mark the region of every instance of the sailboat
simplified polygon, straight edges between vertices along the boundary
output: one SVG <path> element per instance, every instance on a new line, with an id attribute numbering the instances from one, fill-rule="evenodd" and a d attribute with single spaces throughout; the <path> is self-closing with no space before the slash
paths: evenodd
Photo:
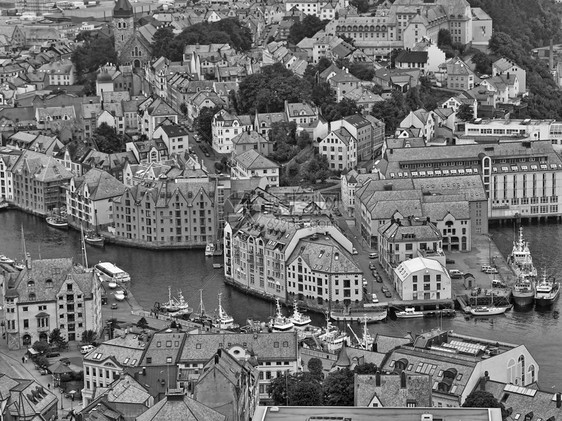
<path id="1" fill-rule="evenodd" d="M 218 315 L 216 321 L 217 326 L 218 325 L 219 329 L 228 329 L 233 327 L 234 325 L 234 319 L 225 312 L 222 306 L 221 298 L 222 294 L 223 293 L 219 293 L 218 296 Z"/>
<path id="2" fill-rule="evenodd" d="M 19 262 L 14 262 L 14 267 L 19 270 L 21 270 L 25 269 L 26 265 L 25 263 L 27 258 L 26 244 L 25 239 L 23 227 L 23 223 L 21 226 L 21 237 L 22 243 L 23 261 L 18 263 Z"/>
<path id="3" fill-rule="evenodd" d="M 467 308 L 468 312 L 474 316 L 490 316 L 503 314 L 512 307 L 511 305 L 507 306 L 495 306 L 493 302 L 493 295 L 494 294 L 490 293 L 490 306 L 478 306 L 473 308 L 471 307 Z"/>

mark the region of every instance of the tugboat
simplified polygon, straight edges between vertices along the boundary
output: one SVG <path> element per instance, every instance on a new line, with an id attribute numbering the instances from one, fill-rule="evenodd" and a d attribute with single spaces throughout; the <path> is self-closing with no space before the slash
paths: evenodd
<path id="1" fill-rule="evenodd" d="M 546 307 L 552 305 L 558 298 L 560 290 L 559 282 L 554 279 L 554 277 L 547 278 L 546 273 L 547 272 L 543 272 L 543 277 L 538 283 L 536 287 L 535 298 L 535 302 L 536 306 L 541 307 Z"/>
<path id="2" fill-rule="evenodd" d="M 299 312 L 298 307 L 298 303 L 296 299 L 294 302 L 293 313 L 291 317 L 289 319 L 293 324 L 296 328 L 301 328 L 311 323 L 311 318 Z"/>
<path id="3" fill-rule="evenodd" d="M 535 282 L 537 274 L 537 270 L 534 266 L 528 243 L 523 239 L 523 228 L 519 227 L 519 236 L 517 240 L 513 242 L 513 248 L 508 260 L 510 266 L 517 277 L 516 285 L 512 292 L 515 304 L 521 306 L 532 304 L 535 293 Z"/>
<path id="4" fill-rule="evenodd" d="M 282 314 L 279 298 L 276 298 L 276 315 L 272 319 L 270 323 L 270 327 L 275 331 L 288 331 L 293 330 L 294 326 L 293 322 Z"/>

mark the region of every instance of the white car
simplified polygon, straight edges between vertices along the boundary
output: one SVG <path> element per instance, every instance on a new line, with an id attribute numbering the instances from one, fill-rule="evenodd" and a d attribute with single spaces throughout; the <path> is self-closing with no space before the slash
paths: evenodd
<path id="1" fill-rule="evenodd" d="M 378 303 L 379 301 L 377 295 L 374 293 L 371 294 L 372 302 L 374 303 Z"/>

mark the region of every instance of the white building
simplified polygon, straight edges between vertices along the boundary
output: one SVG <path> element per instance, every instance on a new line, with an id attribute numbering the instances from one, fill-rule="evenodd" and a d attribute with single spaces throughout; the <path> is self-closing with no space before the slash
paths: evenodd
<path id="1" fill-rule="evenodd" d="M 189 133 L 185 127 L 175 124 L 164 124 L 157 127 L 153 134 L 153 138 L 159 138 L 165 143 L 169 154 L 177 153 L 181 153 L 189 150 Z"/>
<path id="2" fill-rule="evenodd" d="M 268 159 L 255 150 L 251 149 L 233 157 L 233 165 L 231 168 L 231 174 L 234 179 L 248 179 L 253 177 L 266 178 L 269 185 L 272 186 L 279 186 L 279 165 Z"/>
<path id="3" fill-rule="evenodd" d="M 146 135 L 149 139 L 152 138 L 153 134 L 157 127 L 167 120 L 173 123 L 178 124 L 179 113 L 175 110 L 162 98 L 155 98 L 149 97 L 144 102 L 139 105 L 140 117 L 141 124 L 140 124 L 142 133 Z"/>
<path id="4" fill-rule="evenodd" d="M 331 170 L 341 170 L 354 168 L 357 164 L 357 140 L 346 128 L 342 127 L 332 131 L 323 139 L 319 143 L 319 153 L 327 158 Z"/>
<path id="5" fill-rule="evenodd" d="M 252 126 L 252 120 L 250 116 L 245 115 L 239 116 L 231 114 L 224 110 L 220 110 L 213 118 L 211 125 L 212 129 L 212 147 L 215 152 L 222 153 L 231 153 L 233 148 L 232 139 L 244 131 L 250 130 Z"/>
<path id="6" fill-rule="evenodd" d="M 503 76 L 512 75 L 516 75 L 519 85 L 519 89 L 522 93 L 526 93 L 526 71 L 518 65 L 512 61 L 505 58 L 501 58 L 492 63 L 492 76 L 505 75 Z"/>
<path id="7" fill-rule="evenodd" d="M 14 150 L 10 148 L 0 148 L 0 202 L 5 201 L 9 201 L 13 200 L 13 196 L 14 192 L 13 187 L 13 180 L 12 173 L 10 170 L 11 166 L 16 162 L 21 152 Z"/>
<path id="8" fill-rule="evenodd" d="M 418 257 L 401 262 L 394 270 L 394 286 L 401 299 L 409 301 L 416 300 L 440 300 L 452 298 L 451 280 L 447 270 L 439 261 L 429 258 Z"/>
<path id="9" fill-rule="evenodd" d="M 414 127 L 421 130 L 421 135 L 426 141 L 430 140 L 434 137 L 435 129 L 435 119 L 432 112 L 424 109 L 419 109 L 415 111 L 411 111 L 400 123 L 400 128 L 409 128 Z"/>

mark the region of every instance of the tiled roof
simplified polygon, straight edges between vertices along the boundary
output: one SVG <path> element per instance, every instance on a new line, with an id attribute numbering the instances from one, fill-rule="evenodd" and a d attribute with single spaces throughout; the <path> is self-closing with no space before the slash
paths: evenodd
<path id="1" fill-rule="evenodd" d="M 427 51 L 412 51 L 402 50 L 397 56 L 395 60 L 399 63 L 426 63 L 428 59 L 428 55 Z"/>
<path id="2" fill-rule="evenodd" d="M 254 149 L 251 149 L 247 151 L 235 156 L 234 159 L 243 168 L 249 170 L 274 169 L 278 169 L 279 165 L 268 159 L 262 155 Z"/>
<path id="3" fill-rule="evenodd" d="M 398 337 L 387 335 L 377 333 L 375 337 L 375 341 L 377 348 L 377 352 L 382 353 L 380 354 L 385 354 L 400 346 L 408 344 L 412 342 L 412 338 L 408 337 Z"/>
<path id="4" fill-rule="evenodd" d="M 174 124 L 164 124 L 159 126 L 166 134 L 169 138 L 179 137 L 184 136 L 188 136 L 189 132 L 186 128 L 180 125 Z"/>
<path id="5" fill-rule="evenodd" d="M 316 115 L 318 112 L 316 108 L 306 103 L 287 103 L 285 108 L 287 113 L 289 117 L 310 116 Z"/>
<path id="6" fill-rule="evenodd" d="M 147 110 L 150 116 L 154 117 L 159 116 L 164 116 L 177 115 L 178 113 L 167 103 L 161 98 L 157 98 L 148 106 Z"/>
<path id="7" fill-rule="evenodd" d="M 172 396 L 168 395 L 145 412 L 136 418 L 137 421 L 225 421 L 226 417 L 214 410 L 202 404 L 182 393 L 177 396 Z"/>
<path id="8" fill-rule="evenodd" d="M 415 402 L 416 407 L 432 407 L 431 395 L 432 383 L 430 375 L 412 373 L 404 374 L 405 385 L 402 387 L 402 379 L 400 374 L 379 374 L 374 375 L 356 375 L 354 383 L 355 397 L 354 406 L 369 406 L 375 397 L 378 399 L 383 407 L 406 407 L 409 400 Z"/>
<path id="9" fill-rule="evenodd" d="M 117 380 L 111 384 L 107 390 L 106 396 L 108 401 L 113 403 L 134 404 L 148 404 L 151 398 L 150 394 L 144 386 L 134 379 L 134 377 L 129 374 L 125 373 Z"/>
<path id="10" fill-rule="evenodd" d="M 104 342 L 84 356 L 84 361 L 96 364 L 102 364 L 105 360 L 110 359 L 120 366 L 125 367 L 136 367 L 140 366 L 145 350 L 146 343 L 139 336 L 131 334 L 126 334 Z"/>
<path id="11" fill-rule="evenodd" d="M 227 350 L 232 346 L 240 346 L 253 352 L 260 363 L 271 361 L 296 361 L 298 354 L 298 344 L 297 337 L 295 332 L 274 332 L 272 333 L 241 333 L 237 334 L 227 333 L 216 334 L 212 333 L 206 334 L 187 335 L 185 343 L 180 359 L 180 363 L 187 363 L 206 362 L 220 347 Z"/>
<path id="12" fill-rule="evenodd" d="M 183 346 L 186 334 L 181 332 L 158 332 L 153 335 L 143 358 L 142 365 L 163 365 L 170 364 L 169 358 L 174 365 L 177 361 Z"/>
<path id="13" fill-rule="evenodd" d="M 68 180 L 74 175 L 61 164 L 52 157 L 37 152 L 26 150 L 21 156 L 12 168 L 12 173 L 21 174 L 24 169 L 30 173 L 37 181 L 46 183 L 51 181 Z"/>
<path id="14" fill-rule="evenodd" d="M 398 279 L 403 280 L 407 278 L 410 274 L 424 270 L 430 269 L 435 271 L 440 272 L 445 276 L 445 279 L 449 279 L 446 270 L 438 260 L 421 257 L 416 257 L 402 262 L 394 271 L 395 275 Z"/>
<path id="15" fill-rule="evenodd" d="M 399 223 L 392 221 L 385 224 L 379 229 L 379 233 L 390 241 L 397 242 L 410 240 L 414 238 L 418 241 L 437 241 L 441 239 L 441 234 L 434 224 L 423 221 L 418 221 L 407 218 L 411 215 L 418 216 L 414 214 L 406 214 L 404 216 L 408 215 L 408 217 L 404 217 Z"/>
<path id="16" fill-rule="evenodd" d="M 87 184 L 90 195 L 90 199 L 94 201 L 102 200 L 122 195 L 125 190 L 125 185 L 107 172 L 96 168 L 92 168 L 83 176 L 75 179 L 76 186 L 77 190 L 82 191 Z"/>
<path id="17" fill-rule="evenodd" d="M 257 132 L 253 131 L 244 131 L 236 136 L 231 140 L 234 145 L 244 145 L 263 144 L 267 144 L 269 141 Z"/>

